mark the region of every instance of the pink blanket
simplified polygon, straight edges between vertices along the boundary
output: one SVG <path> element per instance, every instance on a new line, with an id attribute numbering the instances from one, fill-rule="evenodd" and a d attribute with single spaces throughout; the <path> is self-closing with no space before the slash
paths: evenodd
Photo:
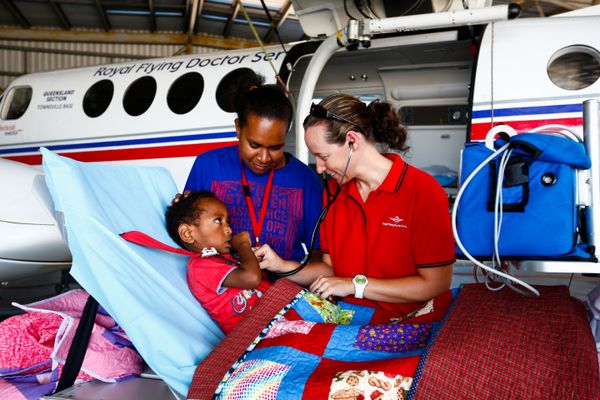
<path id="1" fill-rule="evenodd" d="M 41 396 L 54 392 L 88 296 L 84 290 L 73 290 L 58 296 L 27 305 L 13 304 L 27 313 L 11 317 L 0 323 L 0 399 L 37 399 Z M 100 308 L 97 315 L 81 370 L 77 376 L 78 381 L 97 379 L 106 382 L 119 382 L 142 372 L 143 361 L 130 342 L 124 332 L 113 319 Z"/>

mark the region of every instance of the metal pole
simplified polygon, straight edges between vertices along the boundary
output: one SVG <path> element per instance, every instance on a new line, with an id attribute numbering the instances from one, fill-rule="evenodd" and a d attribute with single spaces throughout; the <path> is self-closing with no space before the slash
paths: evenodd
<path id="1" fill-rule="evenodd" d="M 591 186 L 591 201 L 590 212 L 587 214 L 590 243 L 594 248 L 597 255 L 600 243 L 600 236 L 595 234 L 596 229 L 600 229 L 600 175 L 599 171 L 600 165 L 600 102 L 595 99 L 591 100 L 587 100 L 583 102 L 583 133 L 586 150 L 591 160 L 592 166 L 589 171 L 589 182 Z"/>
<path id="2" fill-rule="evenodd" d="M 296 132 L 296 155 L 298 159 L 308 165 L 308 150 L 304 142 L 304 129 L 302 124 L 304 119 L 309 112 L 310 108 L 310 104 L 319 77 L 325 65 L 332 55 L 336 51 L 340 48 L 336 34 L 330 36 L 324 41 L 321 44 L 311 59 L 304 75 L 304 78 L 299 93 L 295 118 Z"/>
<path id="3" fill-rule="evenodd" d="M 370 20 L 364 24 L 366 29 L 362 33 L 367 35 L 420 30 L 453 27 L 458 26 L 482 24 L 487 23 L 515 18 L 520 12 L 520 7 L 513 4 L 508 4 L 496 6 L 445 12 L 396 17 L 374 20 Z"/>

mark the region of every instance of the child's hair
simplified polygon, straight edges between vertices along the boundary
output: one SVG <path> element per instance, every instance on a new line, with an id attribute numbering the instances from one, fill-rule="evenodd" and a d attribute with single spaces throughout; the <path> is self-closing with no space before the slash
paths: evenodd
<path id="1" fill-rule="evenodd" d="M 201 190 L 199 191 L 192 191 L 186 196 L 181 196 L 180 200 L 167 207 L 166 214 L 165 213 L 167 230 L 170 237 L 182 248 L 186 248 L 185 244 L 180 238 L 178 230 L 181 224 L 191 224 L 200 217 L 199 213 L 200 213 L 196 206 L 197 202 L 204 199 L 217 199 L 213 192 L 206 190 Z"/>

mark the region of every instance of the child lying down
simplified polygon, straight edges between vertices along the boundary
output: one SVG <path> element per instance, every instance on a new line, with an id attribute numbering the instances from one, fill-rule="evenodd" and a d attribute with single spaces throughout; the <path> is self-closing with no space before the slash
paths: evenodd
<path id="1" fill-rule="evenodd" d="M 258 261 L 253 252 L 249 233 L 245 231 L 233 234 L 230 226 L 227 207 L 211 191 L 192 191 L 167 208 L 166 215 L 166 224 L 169 235 L 181 248 L 172 247 L 156 240 L 141 232 L 131 231 L 120 234 L 124 239 L 141 245 L 188 256 L 187 281 L 191 292 L 226 334 L 241 320 L 261 297 L 270 284 L 262 275 Z M 318 304 L 321 310 L 317 322 L 342 323 L 348 320 L 337 305 L 321 299 L 307 291 L 304 296 L 312 304 Z"/>

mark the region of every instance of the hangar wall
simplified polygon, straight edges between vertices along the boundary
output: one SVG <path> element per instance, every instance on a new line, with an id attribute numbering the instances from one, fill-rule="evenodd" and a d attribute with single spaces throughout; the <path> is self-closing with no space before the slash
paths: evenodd
<path id="1" fill-rule="evenodd" d="M 135 59 L 169 57 L 181 50 L 182 46 L 178 45 L 104 43 L 24 41 L 0 40 L 0 92 L 5 89 L 12 80 L 23 74 L 37 72 L 123 62 Z M 223 50 L 209 47 L 193 46 L 193 54 L 217 52 Z"/>

